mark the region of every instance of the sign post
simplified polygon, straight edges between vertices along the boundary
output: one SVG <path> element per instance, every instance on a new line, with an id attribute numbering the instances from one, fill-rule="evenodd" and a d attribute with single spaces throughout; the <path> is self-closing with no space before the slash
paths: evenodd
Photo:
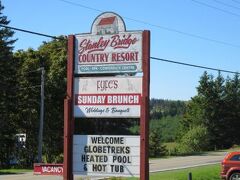
<path id="1" fill-rule="evenodd" d="M 67 70 L 67 93 L 66 98 L 64 101 L 64 150 L 63 177 L 64 180 L 73 180 L 72 167 L 72 139 L 74 123 L 73 112 L 72 101 L 73 103 L 73 73 L 74 53 L 74 45 L 75 39 L 73 35 L 68 36 L 68 51 Z"/>
<path id="2" fill-rule="evenodd" d="M 140 180 L 149 180 L 149 161 L 148 157 L 149 153 L 149 106 L 149 97 L 150 77 L 150 31 L 144 31 L 143 34 L 143 87 L 142 102 L 141 107 L 140 128 L 141 150 L 140 171 Z"/>
<path id="3" fill-rule="evenodd" d="M 107 12 L 99 15 L 94 21 L 92 25 L 91 33 L 74 35 L 69 36 L 68 41 L 67 90 L 67 96 L 64 102 L 64 180 L 73 180 L 73 174 L 93 176 L 129 176 L 140 177 L 141 180 L 149 180 L 149 174 L 148 152 L 149 118 L 149 109 L 150 59 L 150 31 L 127 31 L 123 19 L 117 14 L 111 12 Z M 139 119 L 140 123 L 140 136 L 106 135 L 80 135 L 74 134 L 74 124 L 75 118 L 81 119 L 94 118 L 112 118 L 116 119 L 131 118 Z"/>

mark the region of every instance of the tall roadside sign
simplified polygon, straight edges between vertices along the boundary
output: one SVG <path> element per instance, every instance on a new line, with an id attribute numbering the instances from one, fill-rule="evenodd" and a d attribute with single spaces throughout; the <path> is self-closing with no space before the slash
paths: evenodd
<path id="1" fill-rule="evenodd" d="M 150 62 L 150 31 L 127 31 L 123 19 L 118 15 L 112 12 L 106 12 L 99 15 L 92 24 L 91 33 L 72 35 L 68 37 L 67 89 L 67 96 L 64 103 L 64 180 L 72 180 L 74 174 L 93 176 L 113 176 L 140 177 L 141 180 L 149 180 L 149 174 L 148 154 L 149 104 Z M 140 136 L 122 135 L 86 135 L 74 134 L 74 122 L 76 118 L 81 119 L 95 118 L 99 119 L 104 118 L 113 118 L 120 121 L 125 118 L 130 118 L 139 119 L 140 123 Z"/>

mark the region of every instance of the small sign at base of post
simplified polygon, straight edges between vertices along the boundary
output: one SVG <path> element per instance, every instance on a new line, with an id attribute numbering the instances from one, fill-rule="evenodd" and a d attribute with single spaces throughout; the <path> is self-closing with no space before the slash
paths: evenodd
<path id="1" fill-rule="evenodd" d="M 62 176 L 63 174 L 63 164 L 57 164 L 41 163 L 34 163 L 34 175 L 53 175 Z"/>

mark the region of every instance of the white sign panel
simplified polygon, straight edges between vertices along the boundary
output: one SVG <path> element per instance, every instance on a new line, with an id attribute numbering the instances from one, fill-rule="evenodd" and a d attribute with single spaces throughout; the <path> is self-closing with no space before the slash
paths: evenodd
<path id="1" fill-rule="evenodd" d="M 98 135 L 73 135 L 73 174 L 78 174 L 92 176 L 139 176 L 140 166 L 140 136 L 120 136 Z"/>
<path id="2" fill-rule="evenodd" d="M 125 26 L 123 20 L 117 15 L 113 13 L 105 13 L 97 17 L 92 26 L 92 34 L 84 34 L 76 35 L 75 52 L 75 74 L 86 74 L 109 73 L 124 73 L 129 72 L 133 73 L 142 71 L 142 31 L 137 31 L 129 32 L 125 31 Z"/>
<path id="3" fill-rule="evenodd" d="M 74 81 L 74 117 L 115 117 L 113 118 L 122 117 L 140 117 L 140 107 L 142 91 L 142 77 L 95 77 L 89 78 L 75 78 Z"/>

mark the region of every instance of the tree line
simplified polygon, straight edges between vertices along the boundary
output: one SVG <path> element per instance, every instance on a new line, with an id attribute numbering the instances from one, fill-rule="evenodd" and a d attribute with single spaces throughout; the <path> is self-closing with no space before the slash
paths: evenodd
<path id="1" fill-rule="evenodd" d="M 196 151 L 211 150 L 219 149 L 228 148 L 234 145 L 240 145 L 240 130 L 239 132 L 240 124 L 240 81 L 239 74 L 235 74 L 232 78 L 230 77 L 224 78 L 219 71 L 217 78 L 206 72 L 204 72 L 200 79 L 197 89 L 198 94 L 189 101 L 187 105 L 187 109 L 183 119 L 182 118 L 181 125 L 180 142 L 182 145 L 182 151 L 187 153 Z"/>
<path id="2" fill-rule="evenodd" d="M 150 122 L 150 156 L 171 155 L 181 155 L 192 154 L 212 150 L 224 149 L 229 148 L 235 145 L 240 145 L 240 80 L 239 74 L 236 74 L 232 77 L 226 77 L 225 79 L 219 71 L 217 78 L 205 71 L 200 78 L 198 87 L 197 88 L 197 95 L 193 97 L 188 101 L 165 101 L 165 103 L 170 103 L 172 106 L 163 106 L 165 100 L 154 100 L 149 104 L 156 104 L 150 110 L 152 118 Z M 169 152 L 163 143 L 175 142 L 175 147 Z M 178 110 L 169 108 L 170 107 L 174 107 L 177 103 Z M 171 117 L 172 111 L 180 111 L 172 116 Z M 168 112 L 166 118 L 161 115 Z M 160 110 L 161 114 L 155 116 Z"/>

